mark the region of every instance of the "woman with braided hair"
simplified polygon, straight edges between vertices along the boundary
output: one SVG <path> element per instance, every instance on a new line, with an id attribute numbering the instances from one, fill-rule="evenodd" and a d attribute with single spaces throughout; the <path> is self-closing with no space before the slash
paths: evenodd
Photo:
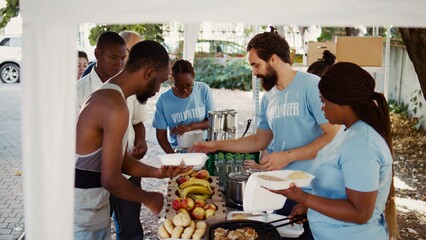
<path id="1" fill-rule="evenodd" d="M 371 75 L 356 64 L 344 62 L 340 62 L 329 68 L 319 83 L 319 87 L 324 114 L 330 123 L 344 125 L 333 140 L 319 152 L 311 169 L 316 178 L 312 182 L 312 193 L 307 193 L 293 185 L 289 189 L 274 191 L 298 202 L 290 217 L 303 213 L 308 209 L 308 218 L 311 230 L 315 239 L 387 239 L 398 236 L 394 198 L 394 190 L 392 178 L 392 145 L 390 129 L 390 120 L 387 103 L 383 94 L 374 91 L 375 82 Z"/>

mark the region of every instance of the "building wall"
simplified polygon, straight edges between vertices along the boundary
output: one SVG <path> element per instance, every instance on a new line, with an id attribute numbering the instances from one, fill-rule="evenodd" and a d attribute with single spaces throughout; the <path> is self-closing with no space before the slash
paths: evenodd
<path id="1" fill-rule="evenodd" d="M 406 47 L 400 47 L 392 46 L 390 50 L 390 63 L 389 90 L 388 97 L 401 103 L 408 104 L 410 116 L 414 116 L 423 119 L 423 127 L 426 131 L 426 102 L 422 95 L 419 97 L 417 102 L 410 101 L 412 98 L 415 91 L 421 90 L 419 81 L 412 62 L 411 61 L 405 48 Z M 417 104 L 418 109 L 416 114 L 413 113 L 412 110 Z M 418 106 L 420 102 L 422 106 L 420 109 Z"/>

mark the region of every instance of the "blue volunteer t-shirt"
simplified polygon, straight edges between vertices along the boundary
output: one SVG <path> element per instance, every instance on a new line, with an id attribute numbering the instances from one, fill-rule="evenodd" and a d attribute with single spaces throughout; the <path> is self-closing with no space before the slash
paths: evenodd
<path id="1" fill-rule="evenodd" d="M 333 199 L 347 199 L 345 187 L 360 192 L 365 192 L 378 191 L 373 214 L 366 224 L 361 224 L 352 223 L 341 221 L 331 218 L 311 209 L 308 210 L 308 217 L 311 230 L 315 239 L 358 239 L 362 240 L 373 239 L 381 240 L 388 239 L 388 233 L 386 224 L 383 213 L 389 192 L 392 178 L 392 156 L 386 142 L 374 129 L 364 122 L 360 120 L 345 131 L 340 130 L 331 143 L 325 146 L 317 155 L 312 167 L 313 173 L 315 177 L 312 182 L 312 194 L 326 198 Z"/>
<path id="2" fill-rule="evenodd" d="M 177 136 L 170 133 L 171 129 L 178 125 L 185 124 L 189 124 L 195 122 L 200 122 L 208 118 L 208 112 L 214 110 L 214 105 L 211 90 L 207 84 L 200 82 L 194 82 L 193 90 L 190 96 L 186 98 L 180 98 L 175 95 L 171 89 L 163 93 L 159 98 L 156 105 L 156 110 L 152 125 L 154 128 L 158 129 L 169 130 L 169 140 L 173 148 L 177 147 Z"/>
<path id="3" fill-rule="evenodd" d="M 273 134 L 273 140 L 268 146 L 269 152 L 279 152 L 301 147 L 310 143 L 319 137 L 323 135 L 320 125 L 328 122 L 321 109 L 321 104 L 318 86 L 319 77 L 312 74 L 301 72 L 297 72 L 290 85 L 283 90 L 279 90 L 275 87 L 264 94 L 261 101 L 260 116 L 258 128 L 265 130 L 272 130 Z M 299 170 L 311 173 L 312 160 L 305 160 L 303 161 L 295 161 L 284 168 L 287 170 Z"/>

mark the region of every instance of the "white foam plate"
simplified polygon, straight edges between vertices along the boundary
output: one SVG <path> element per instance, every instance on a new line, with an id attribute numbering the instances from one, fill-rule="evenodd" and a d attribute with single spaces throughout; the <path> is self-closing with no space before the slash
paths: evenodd
<path id="1" fill-rule="evenodd" d="M 203 167 L 208 157 L 206 154 L 202 153 L 174 153 L 172 154 L 167 154 L 161 155 L 157 157 L 159 160 L 162 166 L 177 166 L 181 164 L 182 162 L 186 166 L 192 166 L 194 170 L 200 169 Z"/>
<path id="2" fill-rule="evenodd" d="M 275 190 L 279 190 L 288 189 L 291 183 L 293 183 L 298 187 L 304 187 L 309 186 L 314 176 L 308 173 L 304 172 L 303 172 L 308 177 L 300 179 L 295 179 L 291 180 L 287 178 L 289 175 L 295 172 L 300 172 L 302 171 L 286 170 L 276 170 L 278 171 L 274 171 L 260 172 L 252 174 L 260 185 L 269 189 Z M 270 176 L 274 178 L 281 179 L 281 181 L 275 180 L 267 180 L 258 176 L 264 175 L 269 176 Z"/>
<path id="3" fill-rule="evenodd" d="M 279 209 L 283 207 L 287 197 L 281 196 L 283 195 L 273 193 L 268 190 L 264 188 L 256 181 L 256 178 L 253 173 L 249 178 L 247 182 L 244 190 L 243 207 L 244 211 L 254 212 L 257 211 L 273 211 Z"/>

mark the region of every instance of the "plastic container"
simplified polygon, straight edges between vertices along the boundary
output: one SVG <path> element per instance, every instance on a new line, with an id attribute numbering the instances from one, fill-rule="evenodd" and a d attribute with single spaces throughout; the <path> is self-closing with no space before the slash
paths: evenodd
<path id="1" fill-rule="evenodd" d="M 203 140 L 203 131 L 201 130 L 194 130 L 192 131 L 186 132 L 183 134 L 178 136 L 177 138 L 178 146 L 181 148 L 190 148 L 196 142 L 202 142 Z"/>
<path id="2" fill-rule="evenodd" d="M 181 164 L 182 163 L 187 166 L 193 166 L 194 169 L 201 169 L 204 165 L 208 157 L 206 154 L 202 153 L 175 153 L 173 154 L 166 154 L 158 156 L 157 157 L 159 160 L 162 166 L 177 166 Z"/>

